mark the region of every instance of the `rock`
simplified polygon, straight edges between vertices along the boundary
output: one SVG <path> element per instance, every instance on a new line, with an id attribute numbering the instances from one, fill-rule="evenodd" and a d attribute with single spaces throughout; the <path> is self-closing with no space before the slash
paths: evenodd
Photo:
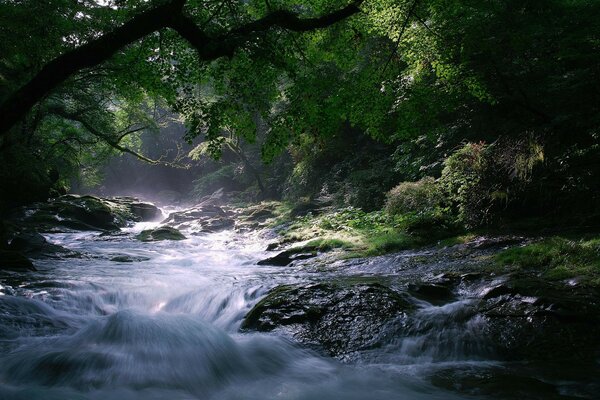
<path id="1" fill-rule="evenodd" d="M 36 270 L 31 261 L 26 257 L 22 254 L 16 251 L 6 250 L 0 250 L 0 270 L 27 270 L 34 271 Z"/>
<path id="2" fill-rule="evenodd" d="M 423 283 L 421 284 L 411 284 L 408 289 L 411 294 L 416 297 L 423 300 L 435 305 L 442 305 L 455 300 L 456 298 L 453 293 L 448 287 L 439 284 Z"/>
<path id="3" fill-rule="evenodd" d="M 139 240 L 146 242 L 152 241 L 173 240 L 183 240 L 187 238 L 184 235 L 176 229 L 168 226 L 162 226 L 157 228 L 143 231 L 135 237 Z"/>
<path id="4" fill-rule="evenodd" d="M 282 245 L 278 242 L 272 242 L 274 243 L 269 243 L 267 246 L 266 251 L 273 251 L 279 248 Z"/>
<path id="5" fill-rule="evenodd" d="M 120 205 L 126 207 L 128 212 L 134 217 L 130 218 L 138 222 L 148 222 L 155 221 L 161 219 L 163 215 L 160 209 L 153 204 L 149 203 L 141 202 L 138 199 L 130 197 L 115 197 L 109 200 L 109 201 Z"/>
<path id="6" fill-rule="evenodd" d="M 273 257 L 268 258 L 257 262 L 257 265 L 282 266 L 286 266 L 290 264 L 295 261 L 303 260 L 313 258 L 317 256 L 317 252 L 307 252 L 305 253 L 301 252 L 297 252 L 293 249 L 282 252 Z"/>
<path id="7" fill-rule="evenodd" d="M 149 257 L 137 256 L 133 256 L 124 254 L 122 255 L 116 255 L 111 258 L 110 261 L 118 262 L 123 263 L 131 263 L 136 262 L 147 261 L 151 259 Z"/>
<path id="8" fill-rule="evenodd" d="M 188 228 L 196 232 L 215 232 L 233 227 L 235 222 L 232 217 L 233 213 L 225 208 L 211 204 L 203 204 L 187 210 L 172 213 L 161 223 L 179 229 Z"/>
<path id="9" fill-rule="evenodd" d="M 507 282 L 494 286 L 490 290 L 482 292 L 482 300 L 476 311 L 487 320 L 485 335 L 489 337 L 490 342 L 495 344 L 498 354 L 509 360 L 544 360 L 574 358 L 589 359 L 600 352 L 598 340 L 600 336 L 600 307 L 597 289 L 581 289 L 577 291 L 570 287 L 561 286 L 541 279 L 511 277 Z"/>
<path id="10" fill-rule="evenodd" d="M 324 349 L 330 355 L 339 356 L 356 351 L 371 348 L 378 345 L 386 334 L 386 326 L 406 317 L 414 308 L 413 304 L 398 293 L 378 283 L 352 283 L 348 284 L 321 283 L 309 285 L 283 285 L 272 290 L 246 315 L 241 328 L 247 330 L 270 331 L 277 329 L 289 333 L 297 340 L 306 344 L 316 345 Z"/>
<path id="11" fill-rule="evenodd" d="M 273 218 L 275 215 L 272 210 L 271 210 L 267 208 L 259 208 L 250 213 L 246 218 L 247 221 L 263 221 L 270 218 Z"/>
<path id="12" fill-rule="evenodd" d="M 21 233 L 13 238 L 9 246 L 9 250 L 20 252 L 32 258 L 53 258 L 72 257 L 79 256 L 80 253 L 67 249 L 61 246 L 50 243 L 45 239 L 45 237 L 37 233 Z"/>
<path id="13" fill-rule="evenodd" d="M 64 195 L 44 203 L 36 203 L 26 208 L 21 208 L 13 212 L 9 217 L 11 221 L 25 230 L 43 232 L 52 232 L 68 230 L 86 230 L 115 231 L 133 222 L 155 219 L 161 215 L 160 210 L 153 205 L 140 202 L 135 198 L 119 197 L 112 199 L 103 199 L 92 196 Z"/>

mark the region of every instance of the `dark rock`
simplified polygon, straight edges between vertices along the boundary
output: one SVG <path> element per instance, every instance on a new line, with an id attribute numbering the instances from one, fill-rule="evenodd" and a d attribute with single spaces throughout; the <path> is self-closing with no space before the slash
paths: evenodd
<path id="1" fill-rule="evenodd" d="M 280 253 L 273 257 L 268 258 L 257 262 L 257 265 L 282 266 L 286 266 L 290 264 L 295 261 L 303 260 L 313 258 L 317 256 L 317 252 L 311 252 L 307 253 L 297 252 L 293 250 L 287 250 Z"/>
<path id="2" fill-rule="evenodd" d="M 29 270 L 34 271 L 36 270 L 31 261 L 26 257 L 22 254 L 16 251 L 6 250 L 0 250 L 0 270 L 4 269 L 9 270 Z"/>
<path id="3" fill-rule="evenodd" d="M 491 287 L 485 288 L 482 293 L 485 300 L 494 298 L 510 294 L 515 294 L 516 290 L 508 284 L 503 283 Z"/>
<path id="4" fill-rule="evenodd" d="M 123 263 L 129 263 L 145 261 L 150 260 L 150 258 L 148 257 L 127 255 L 123 254 L 124 255 L 116 255 L 111 258 L 110 261 L 118 262 Z"/>
<path id="5" fill-rule="evenodd" d="M 262 208 L 260 209 L 254 210 L 253 212 L 249 214 L 246 218 L 247 221 L 263 221 L 267 219 L 272 218 L 275 216 L 272 210 L 270 210 L 266 208 Z"/>
<path id="6" fill-rule="evenodd" d="M 9 250 L 20 252 L 32 258 L 53 258 L 74 257 L 80 255 L 79 253 L 48 242 L 45 237 L 37 233 L 21 233 L 13 238 L 9 246 Z"/>
<path id="7" fill-rule="evenodd" d="M 132 214 L 138 217 L 139 221 L 145 222 L 146 221 L 155 221 L 160 219 L 163 217 L 162 213 L 159 208 L 152 204 L 149 203 L 133 202 L 128 205 L 130 209 Z"/>
<path id="8" fill-rule="evenodd" d="M 301 342 L 322 347 L 329 355 L 339 356 L 347 353 L 374 347 L 380 344 L 382 339 L 386 334 L 386 326 L 406 317 L 408 312 L 413 310 L 414 306 L 397 292 L 377 283 L 362 284 L 358 283 L 348 284 L 321 283 L 306 286 L 296 285 L 286 285 L 275 288 L 247 314 L 242 325 L 243 330 L 271 331 L 277 329 L 282 329 Z"/>
<path id="9" fill-rule="evenodd" d="M 160 216 L 160 210 L 151 204 L 141 203 L 137 199 L 119 197 L 111 199 L 103 199 L 92 196 L 64 195 L 44 203 L 36 203 L 26 208 L 21 208 L 13 212 L 9 217 L 11 221 L 26 230 L 46 232 L 52 232 L 68 230 L 86 230 L 115 231 L 133 222 L 155 219 Z"/>
<path id="10" fill-rule="evenodd" d="M 280 243 L 276 242 L 272 242 L 274 243 L 269 243 L 267 246 L 266 251 L 271 251 L 275 250 L 280 247 Z"/>
<path id="11" fill-rule="evenodd" d="M 496 345 L 498 353 L 504 358 L 511 360 L 541 360 L 569 358 L 588 359 L 600 351 L 598 339 L 600 335 L 600 306 L 598 302 L 598 292 L 591 289 L 579 291 L 539 279 L 527 278 L 511 278 L 506 282 L 496 286 L 482 295 L 483 301 L 479 304 L 478 311 L 487 321 L 485 335 Z"/>
<path id="12" fill-rule="evenodd" d="M 139 240 L 146 242 L 152 241 L 173 240 L 183 240 L 187 238 L 184 235 L 176 229 L 168 226 L 162 226 L 157 228 L 143 231 L 135 237 Z"/>
<path id="13" fill-rule="evenodd" d="M 422 283 L 424 284 L 413 284 L 409 285 L 409 292 L 414 296 L 435 305 L 441 305 L 455 300 L 456 298 L 453 293 L 452 290 L 445 286 L 438 284 Z"/>

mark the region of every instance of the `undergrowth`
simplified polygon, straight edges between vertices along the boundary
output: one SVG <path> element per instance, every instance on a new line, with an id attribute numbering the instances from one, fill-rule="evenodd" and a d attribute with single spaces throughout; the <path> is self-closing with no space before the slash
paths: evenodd
<path id="1" fill-rule="evenodd" d="M 600 236 L 574 239 L 558 236 L 553 236 L 525 246 L 508 249 L 496 255 L 495 259 L 497 264 L 517 269 L 538 271 L 543 277 L 553 280 L 561 280 L 579 277 L 583 282 L 597 286 L 600 285 Z"/>

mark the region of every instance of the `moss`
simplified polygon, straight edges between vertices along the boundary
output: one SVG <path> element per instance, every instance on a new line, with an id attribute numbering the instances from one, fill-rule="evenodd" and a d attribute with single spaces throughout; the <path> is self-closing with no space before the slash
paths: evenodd
<path id="1" fill-rule="evenodd" d="M 544 277 L 551 280 L 560 280 L 579 277 L 587 284 L 600 285 L 600 237 L 576 238 L 570 238 L 558 236 L 553 236 L 525 246 L 508 249 L 495 256 L 496 265 L 520 269 L 537 271 Z"/>
<path id="2" fill-rule="evenodd" d="M 323 252 L 341 248 L 344 249 L 350 249 L 355 246 L 351 243 L 344 240 L 333 238 L 321 238 L 312 240 L 305 245 L 304 248 L 309 249 L 315 250 Z"/>
<path id="3" fill-rule="evenodd" d="M 145 230 L 141 232 L 135 237 L 139 240 L 145 242 L 153 241 L 170 240 L 183 240 L 187 238 L 180 232 L 177 229 L 166 226 L 162 226 L 152 230 Z"/>
<path id="4" fill-rule="evenodd" d="M 366 212 L 360 209 L 350 207 L 332 211 L 318 215 L 308 214 L 303 216 L 291 217 L 291 207 L 284 204 L 275 208 L 279 211 L 275 228 L 282 237 L 282 243 L 290 243 L 302 241 L 310 241 L 306 245 L 298 247 L 304 251 L 327 251 L 338 248 L 348 250 L 344 257 L 348 258 L 378 255 L 433 244 L 452 235 L 456 235 L 457 229 L 446 219 L 444 215 L 436 212 L 428 213 L 409 213 L 397 215 L 390 215 L 383 211 Z"/>
<path id="5" fill-rule="evenodd" d="M 366 237 L 366 250 L 359 253 L 360 255 L 369 256 L 379 255 L 397 251 L 405 250 L 419 246 L 420 240 L 410 235 L 403 233 L 394 232 L 392 233 L 382 233 Z"/>

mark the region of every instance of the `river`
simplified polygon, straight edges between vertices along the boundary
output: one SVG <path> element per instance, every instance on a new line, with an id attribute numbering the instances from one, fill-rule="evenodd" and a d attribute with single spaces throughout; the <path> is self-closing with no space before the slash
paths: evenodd
<path id="1" fill-rule="evenodd" d="M 345 361 L 325 356 L 277 333 L 239 332 L 243 317 L 269 289 L 283 283 L 307 282 L 322 277 L 314 269 L 259 266 L 255 263 L 266 256 L 266 238 L 257 233 L 240 233 L 232 230 L 189 237 L 185 240 L 143 243 L 134 239 L 134 234 L 152 224 L 142 223 L 124 230 L 122 235 L 108 236 L 93 232 L 46 234 L 48 241 L 85 254 L 81 257 L 39 260 L 34 263 L 38 271 L 29 273 L 0 272 L 0 399 L 46 400 L 55 399 L 349 399 L 460 399 L 487 398 L 472 393 L 467 396 L 432 384 L 431 376 L 441 370 L 469 370 L 486 371 L 502 368 L 502 364 L 486 356 L 485 344 L 480 348 L 462 348 L 463 338 L 477 334 L 477 320 L 445 330 L 441 325 L 435 340 L 419 336 L 398 340 Z M 440 321 L 469 304 L 466 298 L 442 307 L 423 304 L 419 314 L 425 323 Z M 116 256 L 126 255 L 144 261 L 134 262 L 110 261 Z M 360 263 L 334 273 L 360 273 Z M 428 339 L 429 350 L 423 351 L 423 342 Z"/>

